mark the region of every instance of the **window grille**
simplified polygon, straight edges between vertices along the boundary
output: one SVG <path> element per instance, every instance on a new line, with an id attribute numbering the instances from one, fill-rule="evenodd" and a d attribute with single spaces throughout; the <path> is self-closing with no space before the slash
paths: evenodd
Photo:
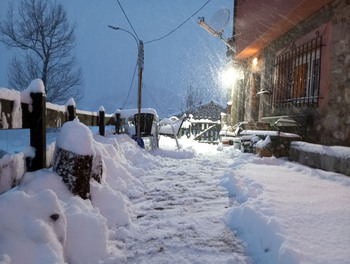
<path id="1" fill-rule="evenodd" d="M 322 36 L 319 35 L 319 31 L 317 31 L 315 38 L 298 47 L 293 43 L 289 51 L 274 58 L 274 79 L 273 102 L 273 107 L 288 107 L 293 106 L 297 107 L 310 106 L 318 106 L 318 101 L 320 84 L 321 60 Z"/>

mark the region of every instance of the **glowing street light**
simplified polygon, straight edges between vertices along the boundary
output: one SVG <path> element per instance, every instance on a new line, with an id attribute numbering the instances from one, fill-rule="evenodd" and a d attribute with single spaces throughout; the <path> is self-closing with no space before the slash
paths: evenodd
<path id="1" fill-rule="evenodd" d="M 229 87 L 237 83 L 235 82 L 244 78 L 242 72 L 236 68 L 232 66 L 228 66 L 230 67 L 227 67 L 222 71 L 219 73 L 219 78 L 221 82 L 225 87 Z"/>
<path id="2" fill-rule="evenodd" d="M 236 79 L 236 72 L 234 68 L 230 67 L 226 69 L 224 69 L 221 73 L 220 71 L 219 77 L 221 82 L 225 87 L 229 87 L 229 86 L 233 85 Z"/>

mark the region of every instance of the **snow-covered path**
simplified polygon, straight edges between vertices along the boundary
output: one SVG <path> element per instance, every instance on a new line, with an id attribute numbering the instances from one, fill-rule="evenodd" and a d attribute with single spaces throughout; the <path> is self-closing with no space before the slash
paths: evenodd
<path id="1" fill-rule="evenodd" d="M 143 150 L 127 135 L 113 135 L 105 137 L 90 134 L 90 141 L 94 151 L 103 157 L 104 170 L 102 183 L 90 180 L 91 199 L 83 200 L 69 192 L 59 175 L 46 169 L 25 174 L 20 185 L 0 195 L 0 212 L 7 217 L 0 217 L 0 264 L 29 264 L 64 263 L 77 264 L 154 263 L 158 264 L 171 263 L 252 263 L 263 264 L 278 263 L 293 264 L 297 263 L 348 264 L 350 241 L 350 177 L 335 173 L 310 168 L 284 159 L 262 158 L 228 147 L 201 144 L 186 138 L 180 138 L 181 150 L 177 150 L 174 139 L 161 138 L 161 148 L 150 152 Z M 81 136 L 81 123 L 74 121 L 69 126 L 65 125 L 60 133 L 66 135 L 73 146 Z M 350 150 L 344 154 L 350 158 Z"/>
<path id="2" fill-rule="evenodd" d="M 128 263 L 246 263 L 247 259 L 242 245 L 225 223 L 225 215 L 229 210 L 229 201 L 227 190 L 220 185 L 220 179 L 228 165 L 222 157 L 213 156 L 209 159 L 195 158 L 175 160 L 171 158 L 162 158 L 160 165 L 151 169 L 140 179 L 145 186 L 145 195 L 141 198 L 132 200 L 133 204 L 133 210 L 135 214 L 130 232 L 130 236 L 126 241 L 126 248 Z"/>

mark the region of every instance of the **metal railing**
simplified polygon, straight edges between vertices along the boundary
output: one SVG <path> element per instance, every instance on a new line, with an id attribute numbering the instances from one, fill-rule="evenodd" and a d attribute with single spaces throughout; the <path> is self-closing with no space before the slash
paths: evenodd
<path id="1" fill-rule="evenodd" d="M 315 37 L 311 40 L 297 47 L 294 42 L 290 47 L 290 51 L 284 53 L 278 56 L 274 60 L 274 77 L 273 100 L 273 106 L 277 108 L 280 107 L 291 107 L 318 106 L 318 101 L 320 86 L 321 60 L 322 42 L 322 35 L 321 37 L 318 30 Z"/>

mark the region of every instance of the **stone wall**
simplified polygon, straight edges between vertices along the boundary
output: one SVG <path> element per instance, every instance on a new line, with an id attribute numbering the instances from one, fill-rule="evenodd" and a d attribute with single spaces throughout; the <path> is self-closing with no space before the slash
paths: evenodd
<path id="1" fill-rule="evenodd" d="M 343 174 L 350 176 L 350 154 L 349 156 L 350 149 L 342 147 L 325 147 L 321 145 L 317 145 L 300 142 L 292 142 L 290 149 L 290 154 L 289 159 L 297 162 L 311 167 Z"/>
<path id="2" fill-rule="evenodd" d="M 321 140 L 328 144 L 343 145 L 350 146 L 350 0 L 337 0 L 333 5 L 333 13 L 332 22 L 333 26 L 332 31 L 333 39 L 332 37 L 331 65 L 328 107 L 320 111 L 320 121 L 316 128 Z"/>
<path id="3" fill-rule="evenodd" d="M 313 31 L 324 24 L 328 23 L 326 28 L 329 39 L 325 48 L 329 50 L 329 54 L 326 63 L 329 68 L 327 72 L 321 74 L 328 74 L 327 92 L 326 96 L 319 96 L 323 103 L 318 107 L 292 107 L 277 109 L 272 109 L 269 99 L 264 104 L 270 104 L 259 107 L 264 111 L 261 116 L 280 115 L 303 115 L 307 117 L 307 135 L 306 140 L 309 142 L 327 145 L 335 145 L 350 146 L 350 33 L 350 0 L 335 0 L 330 4 L 325 6 L 315 14 L 291 30 L 286 34 L 271 44 L 258 55 L 262 58 L 261 73 L 261 88 L 272 91 L 273 61 L 277 51 Z"/>

